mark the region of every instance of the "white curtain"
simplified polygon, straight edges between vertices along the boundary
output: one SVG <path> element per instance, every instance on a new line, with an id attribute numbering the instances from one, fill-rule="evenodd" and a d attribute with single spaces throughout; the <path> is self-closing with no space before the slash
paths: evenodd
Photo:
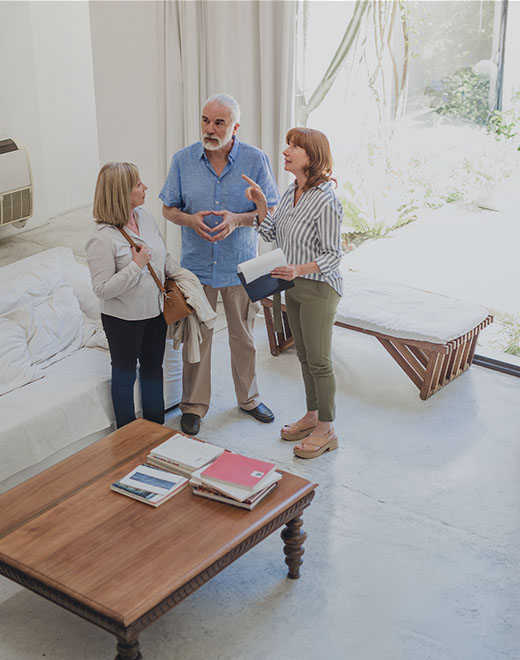
<path id="1" fill-rule="evenodd" d="M 280 189 L 284 190 L 288 181 L 283 165 L 282 151 L 285 145 L 285 133 L 293 125 L 294 100 L 294 46 L 296 2 L 280 0 L 221 0 L 168 0 L 162 5 L 163 19 L 158 21 L 159 36 L 164 44 L 164 70 L 165 114 L 163 122 L 164 170 L 165 178 L 174 152 L 198 140 L 201 107 L 207 97 L 216 93 L 228 93 L 238 100 L 242 112 L 238 138 L 260 148 L 268 154 Z M 178 228 L 167 222 L 167 243 L 171 252 L 178 256 L 179 244 Z"/>

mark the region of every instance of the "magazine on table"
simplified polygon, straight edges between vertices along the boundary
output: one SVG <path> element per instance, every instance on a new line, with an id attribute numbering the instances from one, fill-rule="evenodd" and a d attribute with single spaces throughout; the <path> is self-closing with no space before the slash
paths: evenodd
<path id="1" fill-rule="evenodd" d="M 204 486 L 192 486 L 192 492 L 196 495 L 233 505 L 244 509 L 251 510 L 272 490 L 275 488 L 277 482 L 271 483 L 271 485 L 246 499 L 241 501 L 226 496 L 220 492 Z"/>
<path id="2" fill-rule="evenodd" d="M 275 470 L 276 464 L 230 452 L 225 452 L 211 464 L 193 472 L 190 482 L 194 494 L 251 510 L 267 495 L 271 492 L 282 477 L 281 473 Z"/>
<path id="3" fill-rule="evenodd" d="M 194 437 L 190 437 L 177 433 L 156 447 L 151 450 L 147 457 L 147 461 L 151 464 L 166 470 L 188 477 L 196 470 L 209 464 L 224 452 L 224 449 Z"/>
<path id="4" fill-rule="evenodd" d="M 256 491 L 262 487 L 263 480 L 274 471 L 276 465 L 273 463 L 248 457 L 240 454 L 229 452 L 225 452 L 209 465 L 203 469 L 200 476 L 204 479 L 210 479 L 216 482 L 241 488 L 251 493 Z"/>
<path id="5" fill-rule="evenodd" d="M 183 489 L 189 482 L 188 478 L 165 471 L 148 464 L 141 464 L 136 467 L 111 485 L 111 489 L 119 493 L 156 507 Z"/>
<path id="6" fill-rule="evenodd" d="M 276 483 L 282 478 L 282 474 L 274 470 L 261 481 L 257 485 L 254 490 L 249 489 L 245 489 L 239 486 L 235 486 L 204 477 L 202 474 L 202 469 L 194 472 L 190 480 L 190 484 L 194 487 L 203 486 L 214 491 L 219 494 L 233 499 L 237 501 L 245 501 L 258 493 L 263 491 L 267 488 Z"/>

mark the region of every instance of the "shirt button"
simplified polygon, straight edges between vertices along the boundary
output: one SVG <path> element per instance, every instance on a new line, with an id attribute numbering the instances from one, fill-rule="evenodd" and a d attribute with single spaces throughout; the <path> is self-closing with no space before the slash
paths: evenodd
<path id="1" fill-rule="evenodd" d="M 217 264 L 217 261 L 214 261 L 214 264 Z"/>
<path id="2" fill-rule="evenodd" d="M 219 201 L 216 201 L 216 204 L 219 204 Z"/>

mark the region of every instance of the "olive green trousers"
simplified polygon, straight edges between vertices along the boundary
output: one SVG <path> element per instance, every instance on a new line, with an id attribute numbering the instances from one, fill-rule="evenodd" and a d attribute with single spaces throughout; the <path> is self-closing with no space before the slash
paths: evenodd
<path id="1" fill-rule="evenodd" d="M 318 421 L 331 422 L 335 417 L 335 399 L 336 383 L 332 365 L 331 355 L 332 333 L 336 310 L 341 296 L 327 283 L 303 278 L 295 278 L 294 287 L 285 291 L 286 311 L 302 372 L 306 396 L 307 411 L 318 410 Z"/>

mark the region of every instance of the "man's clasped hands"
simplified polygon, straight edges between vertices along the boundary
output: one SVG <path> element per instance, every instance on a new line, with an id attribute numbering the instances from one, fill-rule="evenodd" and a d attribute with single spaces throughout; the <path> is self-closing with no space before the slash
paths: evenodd
<path id="1" fill-rule="evenodd" d="M 234 213 L 227 210 L 202 210 L 191 215 L 192 221 L 190 226 L 202 238 L 210 242 L 215 242 L 223 239 L 227 237 L 238 227 L 243 225 L 243 214 Z M 242 178 L 250 185 L 245 191 L 245 195 L 249 200 L 254 202 L 257 206 L 262 205 L 265 207 L 265 212 L 267 212 L 267 206 L 264 194 L 258 184 L 242 173 Z M 210 215 L 219 216 L 223 219 L 212 226 L 207 224 L 204 219 Z M 247 224 L 252 225 L 251 220 Z"/>
<path id="2" fill-rule="evenodd" d="M 227 210 L 218 211 L 214 210 L 202 210 L 192 215 L 192 221 L 191 226 L 198 235 L 209 242 L 215 242 L 223 239 L 230 235 L 240 224 L 239 214 L 233 213 Z M 221 216 L 222 220 L 212 227 L 205 223 L 204 219 L 210 215 Z"/>

